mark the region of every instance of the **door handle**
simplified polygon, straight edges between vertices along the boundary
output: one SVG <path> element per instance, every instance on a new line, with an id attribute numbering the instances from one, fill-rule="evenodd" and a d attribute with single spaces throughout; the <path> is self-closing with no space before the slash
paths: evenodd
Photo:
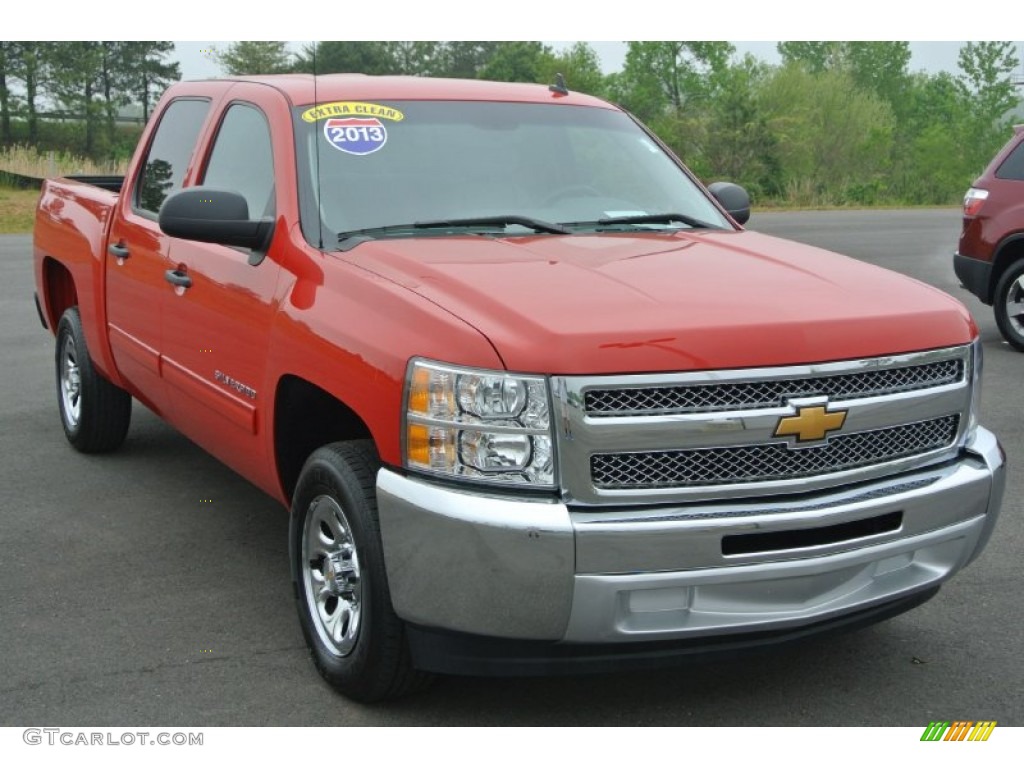
<path id="1" fill-rule="evenodd" d="M 174 286 L 185 288 L 191 287 L 192 281 L 188 275 L 179 270 L 167 270 L 165 273 L 165 279 Z"/>
<path id="2" fill-rule="evenodd" d="M 110 244 L 108 247 L 108 253 L 117 258 L 123 260 L 130 257 L 130 253 L 129 249 L 119 244 Z"/>

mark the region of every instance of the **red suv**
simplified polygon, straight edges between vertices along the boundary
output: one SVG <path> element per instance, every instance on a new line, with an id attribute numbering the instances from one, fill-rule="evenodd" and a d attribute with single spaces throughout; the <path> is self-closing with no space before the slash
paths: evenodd
<path id="1" fill-rule="evenodd" d="M 955 272 L 962 284 L 985 303 L 993 306 L 996 322 L 1005 339 L 1019 351 L 1024 351 L 1024 125 L 1018 125 L 1012 138 L 1000 151 L 965 196 L 963 226 L 954 260 Z"/>

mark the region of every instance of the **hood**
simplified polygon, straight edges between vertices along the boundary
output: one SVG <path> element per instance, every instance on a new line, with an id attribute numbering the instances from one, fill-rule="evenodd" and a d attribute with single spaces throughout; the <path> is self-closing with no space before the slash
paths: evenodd
<path id="1" fill-rule="evenodd" d="M 497 239 L 474 236 L 381 240 L 368 242 L 338 257 L 397 283 L 443 307 L 476 328 L 490 340 L 510 371 L 558 374 L 634 373 L 786 365 L 888 355 L 966 343 L 976 334 L 969 312 L 952 297 L 913 279 L 827 251 L 749 231 L 553 236 Z M 459 362 L 458 350 L 452 350 L 450 362 Z"/>

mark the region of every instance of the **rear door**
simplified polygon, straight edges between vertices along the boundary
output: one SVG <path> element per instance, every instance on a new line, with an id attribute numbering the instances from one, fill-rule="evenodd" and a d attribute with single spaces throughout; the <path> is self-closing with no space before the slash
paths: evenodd
<path id="1" fill-rule="evenodd" d="M 169 254 L 175 270 L 190 281 L 189 287 L 178 287 L 165 306 L 164 353 L 164 375 L 171 398 L 171 421 L 183 432 L 239 472 L 250 477 L 263 468 L 263 416 L 273 392 L 265 380 L 269 338 L 280 266 L 272 253 L 255 255 L 248 249 L 174 239 Z M 230 100 L 236 90 L 248 90 L 258 86 L 241 86 L 231 91 L 197 182 L 207 188 L 238 192 L 247 199 L 250 218 L 274 218 L 277 208 L 274 161 L 269 120 L 257 104 L 240 99 Z"/>
<path id="2" fill-rule="evenodd" d="M 167 396 L 161 376 L 161 361 L 164 303 L 172 291 L 164 276 L 170 267 L 169 254 L 170 238 L 162 233 L 157 224 L 157 213 L 164 199 L 182 186 L 202 127 L 210 109 L 209 99 L 183 98 L 171 101 L 163 111 L 135 178 L 126 184 L 120 202 L 120 213 L 112 224 L 106 261 L 106 293 L 109 340 L 118 370 L 130 384 L 133 394 L 159 414 L 166 414 Z"/>

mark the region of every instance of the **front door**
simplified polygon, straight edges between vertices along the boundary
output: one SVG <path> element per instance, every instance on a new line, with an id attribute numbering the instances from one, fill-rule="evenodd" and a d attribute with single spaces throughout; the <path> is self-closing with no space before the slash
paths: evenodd
<path id="1" fill-rule="evenodd" d="M 172 266 L 181 284 L 175 287 L 165 306 L 163 373 L 171 398 L 171 420 L 180 430 L 240 473 L 252 477 L 262 470 L 264 461 L 263 418 L 272 395 L 272 383 L 265 380 L 268 348 L 279 269 L 277 259 L 264 258 L 254 265 L 253 253 L 246 249 L 174 239 L 170 251 Z M 276 208 L 273 159 L 268 121 L 260 110 L 248 103 L 234 103 L 225 111 L 202 177 L 202 186 L 238 192 L 248 200 L 250 218 L 273 217 Z"/>

